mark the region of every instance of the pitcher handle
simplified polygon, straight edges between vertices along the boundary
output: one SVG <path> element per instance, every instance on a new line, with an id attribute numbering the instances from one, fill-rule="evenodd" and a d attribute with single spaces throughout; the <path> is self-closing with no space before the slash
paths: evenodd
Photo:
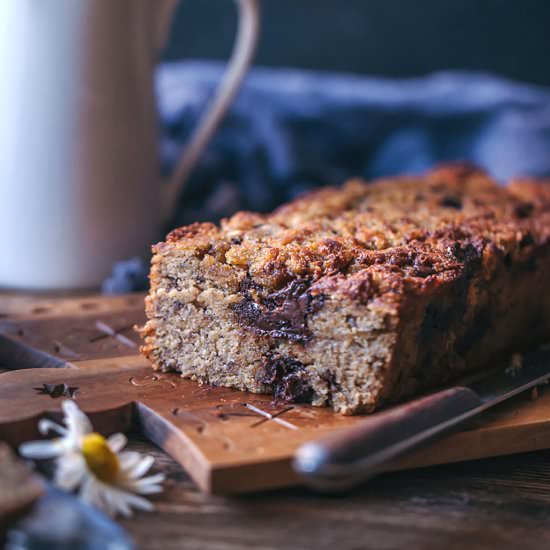
<path id="1" fill-rule="evenodd" d="M 188 144 L 184 147 L 183 152 L 172 174 L 163 190 L 163 218 L 166 222 L 170 218 L 178 197 L 183 189 L 190 174 L 231 104 L 240 87 L 252 60 L 256 47 L 260 27 L 259 9 L 257 0 L 235 0 L 238 7 L 239 22 L 237 34 L 233 50 L 224 76 L 207 111 L 194 131 Z"/>

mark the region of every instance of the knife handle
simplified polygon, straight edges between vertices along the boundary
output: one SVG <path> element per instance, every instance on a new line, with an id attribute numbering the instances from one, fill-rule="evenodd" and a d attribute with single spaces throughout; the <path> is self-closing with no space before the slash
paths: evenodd
<path id="1" fill-rule="evenodd" d="M 304 444 L 296 452 L 293 465 L 294 469 L 308 484 L 317 488 L 333 490 L 349 488 L 367 479 L 382 470 L 385 464 L 406 452 L 459 424 L 468 417 L 467 413 L 481 405 L 480 397 L 469 388 L 458 386 L 438 392 L 379 413 L 374 414 L 351 429 L 337 432 L 321 440 Z"/>

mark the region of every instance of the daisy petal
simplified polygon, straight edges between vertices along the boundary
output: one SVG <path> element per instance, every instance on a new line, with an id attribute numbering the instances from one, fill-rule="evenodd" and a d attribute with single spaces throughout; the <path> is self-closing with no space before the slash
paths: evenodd
<path id="1" fill-rule="evenodd" d="M 159 473 L 148 477 L 133 481 L 131 486 L 138 488 L 142 488 L 151 485 L 156 485 L 162 483 L 165 479 L 165 474 Z"/>
<path id="2" fill-rule="evenodd" d="M 142 458 L 127 474 L 131 479 L 139 478 L 145 474 L 150 469 L 154 462 L 154 458 L 148 454 Z"/>
<path id="3" fill-rule="evenodd" d="M 162 492 L 164 488 L 160 485 L 148 485 L 146 486 L 135 489 L 136 492 L 141 495 L 147 495 L 158 494 Z"/>
<path id="4" fill-rule="evenodd" d="M 123 498 L 126 504 L 134 508 L 145 511 L 151 511 L 155 509 L 152 503 L 146 499 L 131 493 L 124 491 L 117 491 L 119 498 Z"/>
<path id="5" fill-rule="evenodd" d="M 70 400 L 64 400 L 61 405 L 65 415 L 64 421 L 68 429 L 69 433 L 79 438 L 94 431 L 92 425 L 88 417 L 82 412 L 74 401 Z"/>
<path id="6" fill-rule="evenodd" d="M 133 451 L 125 451 L 118 455 L 119 460 L 121 469 L 126 472 L 130 470 L 139 462 L 141 458 L 141 454 L 137 452 Z"/>
<path id="7" fill-rule="evenodd" d="M 166 475 L 162 473 L 158 473 L 141 479 L 136 482 L 139 484 L 161 483 L 166 480 Z"/>
<path id="8" fill-rule="evenodd" d="M 121 433 L 116 433 L 107 438 L 107 441 L 110 447 L 113 452 L 118 453 L 125 447 L 127 443 L 127 439 L 125 435 Z"/>
<path id="9" fill-rule="evenodd" d="M 121 495 L 115 494 L 109 491 L 107 494 L 112 503 L 113 510 L 119 513 L 128 518 L 132 516 L 132 511 L 130 506 L 126 500 L 125 495 Z"/>
<path id="10" fill-rule="evenodd" d="M 89 476 L 84 481 L 80 489 L 79 494 L 81 500 L 99 508 L 103 508 L 102 504 L 103 504 L 98 491 L 97 481 L 93 477 Z"/>
<path id="11" fill-rule="evenodd" d="M 19 447 L 19 453 L 24 457 L 32 459 L 49 459 L 58 457 L 62 451 L 62 447 L 57 440 L 50 440 L 46 441 L 31 441 L 23 443 Z"/>
<path id="12" fill-rule="evenodd" d="M 83 498 L 83 500 L 90 501 L 91 483 L 90 477 L 86 477 L 83 482 L 79 490 L 79 496 Z"/>
<path id="13" fill-rule="evenodd" d="M 113 516 L 120 513 L 126 517 L 131 516 L 131 511 L 129 507 L 123 502 L 121 503 L 109 486 L 104 485 L 99 488 L 102 498 L 104 504 L 104 508 L 109 514 Z"/>
<path id="14" fill-rule="evenodd" d="M 48 419 L 44 418 L 44 419 L 39 420 L 38 427 L 39 432 L 43 435 L 46 435 L 50 431 L 57 433 L 62 436 L 67 434 L 67 429 L 60 425 Z"/>
<path id="15" fill-rule="evenodd" d="M 57 469 L 55 475 L 55 484 L 59 487 L 67 491 L 72 491 L 78 487 L 82 482 L 86 475 L 86 465 L 81 455 L 75 453 L 75 454 L 59 458 L 57 462 Z"/>
<path id="16" fill-rule="evenodd" d="M 97 487 L 98 494 L 100 498 L 101 503 L 99 507 L 106 511 L 109 515 L 114 517 L 119 513 L 118 504 L 114 498 L 113 500 L 109 486 L 106 486 L 100 483 L 99 483 Z"/>
<path id="17" fill-rule="evenodd" d="M 104 485 L 106 491 L 108 491 L 110 500 L 114 503 L 118 512 L 128 517 L 132 514 L 131 508 L 133 508 L 145 511 L 151 511 L 155 509 L 152 503 L 145 499 L 132 493 L 119 488 L 111 487 L 108 488 Z"/>

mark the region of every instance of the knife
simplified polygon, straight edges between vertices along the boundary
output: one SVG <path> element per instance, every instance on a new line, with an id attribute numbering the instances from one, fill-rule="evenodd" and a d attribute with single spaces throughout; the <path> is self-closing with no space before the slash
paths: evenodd
<path id="1" fill-rule="evenodd" d="M 484 411 L 524 391 L 550 380 L 550 345 L 526 354 L 513 356 L 517 359 L 508 366 L 501 366 L 469 384 L 452 387 L 372 415 L 367 419 L 350 429 L 332 434 L 324 439 L 304 444 L 296 451 L 293 462 L 293 468 L 309 486 L 324 490 L 345 490 L 365 481 L 385 469 L 391 461 L 416 448 L 463 425 Z"/>

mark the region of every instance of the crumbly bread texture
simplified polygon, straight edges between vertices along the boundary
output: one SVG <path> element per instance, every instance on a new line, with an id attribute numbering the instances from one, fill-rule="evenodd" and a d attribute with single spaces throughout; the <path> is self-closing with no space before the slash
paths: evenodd
<path id="1" fill-rule="evenodd" d="M 204 383 L 275 395 L 278 399 L 329 406 L 344 414 L 371 412 L 380 405 L 447 381 L 467 371 L 493 366 L 502 356 L 550 337 L 550 185 L 532 181 L 516 181 L 500 187 L 483 172 L 468 166 L 443 166 L 423 176 L 388 179 L 369 184 L 352 180 L 340 188 L 326 188 L 302 197 L 268 215 L 240 212 L 220 225 L 197 223 L 171 231 L 165 242 L 155 245 L 146 310 L 148 321 L 141 330 L 144 354 L 158 370 L 173 370 Z"/>

